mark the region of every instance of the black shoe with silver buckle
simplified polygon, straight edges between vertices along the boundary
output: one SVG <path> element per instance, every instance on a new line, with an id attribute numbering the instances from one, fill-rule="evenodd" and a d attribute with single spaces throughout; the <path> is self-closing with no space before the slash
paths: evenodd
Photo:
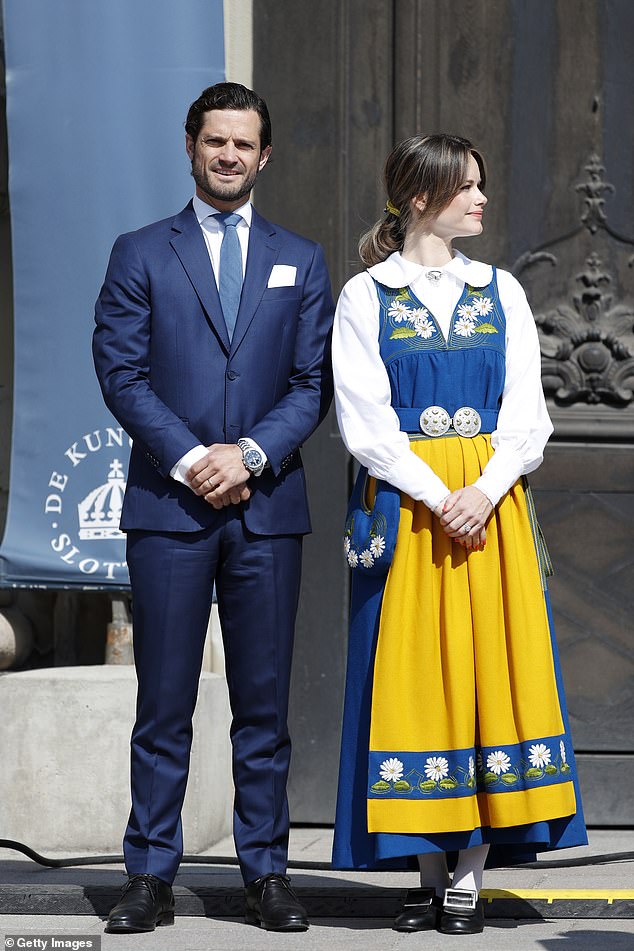
<path id="1" fill-rule="evenodd" d="M 110 913 L 105 929 L 106 933 L 130 933 L 154 931 L 157 925 L 174 925 L 174 899 L 172 889 L 170 885 L 150 874 L 131 875 L 123 890 L 121 899 Z"/>
<path id="2" fill-rule="evenodd" d="M 452 889 L 446 889 L 438 929 L 441 934 L 474 934 L 481 933 L 484 928 L 484 906 L 476 891 L 465 889 Z"/>
<path id="3" fill-rule="evenodd" d="M 271 931 L 292 932 L 306 931 L 309 926 L 308 914 L 292 890 L 287 876 L 273 873 L 261 877 L 245 887 L 246 906 L 245 911 L 246 922 Z"/>
<path id="4" fill-rule="evenodd" d="M 436 896 L 435 889 L 431 888 L 416 888 L 408 890 L 402 910 L 396 917 L 393 924 L 393 930 L 401 932 L 412 932 L 436 929 L 442 900 Z"/>

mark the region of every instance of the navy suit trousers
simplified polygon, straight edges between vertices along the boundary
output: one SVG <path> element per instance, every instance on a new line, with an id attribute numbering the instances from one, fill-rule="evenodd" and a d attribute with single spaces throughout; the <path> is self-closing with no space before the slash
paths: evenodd
<path id="1" fill-rule="evenodd" d="M 291 659 L 301 571 L 301 536 L 253 536 L 244 526 L 238 508 L 232 505 L 211 529 L 191 533 L 129 532 L 127 550 L 133 597 L 134 648 L 138 682 L 137 717 L 131 740 L 132 809 L 123 844 L 129 874 L 150 873 L 169 883 L 175 878 L 183 850 L 181 811 L 186 788 L 192 733 L 192 724 L 214 581 L 216 586 L 223 637 L 232 717 L 233 772 L 235 785 L 234 834 L 242 874 L 246 883 L 268 873 L 283 873 L 286 868 L 289 824 L 286 786 L 290 757 L 287 717 Z"/>

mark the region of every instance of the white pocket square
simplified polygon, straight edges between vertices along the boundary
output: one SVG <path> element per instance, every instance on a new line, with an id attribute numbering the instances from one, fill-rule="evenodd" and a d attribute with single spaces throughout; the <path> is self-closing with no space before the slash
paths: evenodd
<path id="1" fill-rule="evenodd" d="M 271 288 L 275 287 L 294 286 L 296 277 L 297 267 L 288 265 L 274 265 L 270 274 L 267 286 Z"/>

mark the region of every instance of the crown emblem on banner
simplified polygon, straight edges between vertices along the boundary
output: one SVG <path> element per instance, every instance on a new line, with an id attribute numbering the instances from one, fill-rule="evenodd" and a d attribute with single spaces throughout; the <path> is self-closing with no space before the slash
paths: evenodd
<path id="1" fill-rule="evenodd" d="M 119 528 L 119 523 L 126 484 L 123 470 L 119 461 L 115 459 L 111 464 L 107 481 L 91 491 L 78 505 L 79 524 L 80 528 L 79 535 L 80 539 L 93 539 L 124 538 L 123 534 Z"/>

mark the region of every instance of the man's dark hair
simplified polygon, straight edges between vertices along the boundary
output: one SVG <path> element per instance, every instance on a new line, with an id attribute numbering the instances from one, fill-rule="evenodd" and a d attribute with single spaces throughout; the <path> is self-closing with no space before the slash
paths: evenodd
<path id="1" fill-rule="evenodd" d="M 238 83 L 225 82 L 216 84 L 205 89 L 189 108 L 185 124 L 185 130 L 195 142 L 203 124 L 205 113 L 214 110 L 254 110 L 260 118 L 260 137 L 261 151 L 271 145 L 271 122 L 267 106 L 264 100 L 253 91 Z"/>

